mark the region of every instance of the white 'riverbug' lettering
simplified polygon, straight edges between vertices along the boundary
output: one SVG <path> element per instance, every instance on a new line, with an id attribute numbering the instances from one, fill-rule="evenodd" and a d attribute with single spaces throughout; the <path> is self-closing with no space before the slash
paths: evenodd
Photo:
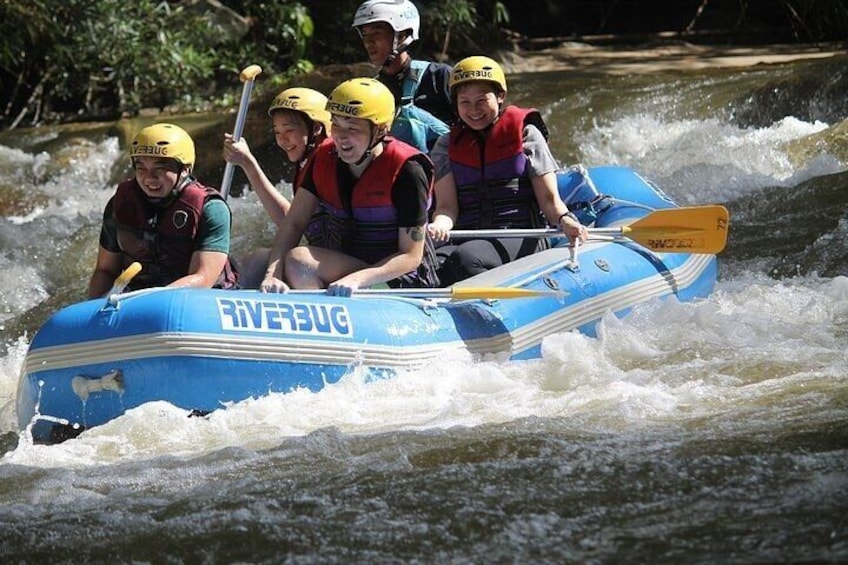
<path id="1" fill-rule="evenodd" d="M 248 331 L 294 335 L 308 335 L 352 338 L 353 330 L 350 315 L 346 306 L 325 304 L 280 302 L 266 299 L 216 298 L 221 328 L 230 331 Z"/>

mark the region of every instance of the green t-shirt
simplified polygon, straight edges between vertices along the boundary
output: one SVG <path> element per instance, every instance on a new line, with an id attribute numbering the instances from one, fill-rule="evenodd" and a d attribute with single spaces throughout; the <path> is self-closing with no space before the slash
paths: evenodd
<path id="1" fill-rule="evenodd" d="M 230 211 L 227 205 L 223 200 L 214 199 L 207 202 L 203 207 L 195 250 L 219 252 L 228 254 L 230 249 L 231 229 L 231 220 Z"/>

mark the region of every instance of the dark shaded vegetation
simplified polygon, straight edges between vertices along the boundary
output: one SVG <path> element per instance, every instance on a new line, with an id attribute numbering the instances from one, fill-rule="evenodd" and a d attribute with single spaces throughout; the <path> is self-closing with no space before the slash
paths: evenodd
<path id="1" fill-rule="evenodd" d="M 4 39 L 0 52 L 0 129 L 79 120 L 111 119 L 161 111 L 193 112 L 233 106 L 237 94 L 237 73 L 250 63 L 263 67 L 263 88 L 275 91 L 289 79 L 311 72 L 316 66 L 352 65 L 364 59 L 359 39 L 349 23 L 360 0 L 311 0 L 266 2 L 259 0 L 192 0 L 174 1 L 152 0 L 4 0 L 0 5 L 0 31 Z M 804 42 L 836 41 L 848 36 L 848 5 L 837 0 L 688 0 L 671 3 L 655 0 L 419 0 L 423 35 L 416 54 L 451 62 L 472 53 L 496 54 L 500 50 L 531 49 L 570 40 L 601 43 L 626 41 L 640 43 L 669 39 L 744 44 L 771 42 Z"/>
<path id="2" fill-rule="evenodd" d="M 519 2 L 504 2 L 510 11 L 510 27 L 520 33 L 528 44 L 545 42 L 551 39 L 578 38 L 595 42 L 639 41 L 659 37 L 684 39 L 695 42 L 750 44 L 837 41 L 848 37 L 848 6 L 843 0 L 677 0 L 670 2 L 655 0 L 523 0 Z"/>

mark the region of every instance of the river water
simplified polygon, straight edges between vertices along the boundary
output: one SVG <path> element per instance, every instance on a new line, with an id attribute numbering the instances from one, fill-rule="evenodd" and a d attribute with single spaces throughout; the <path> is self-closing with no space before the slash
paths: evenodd
<path id="1" fill-rule="evenodd" d="M 377 382 L 355 372 L 319 393 L 300 391 L 252 399 L 195 419 L 167 403 L 148 404 L 64 444 L 39 447 L 17 432 L 14 405 L 18 375 L 32 333 L 51 311 L 81 297 L 96 254 L 99 215 L 126 160 L 112 129 L 95 125 L 69 137 L 48 129 L 24 131 L 0 140 L 0 275 L 2 279 L 0 374 L 0 554 L 3 562 L 332 563 L 678 562 L 683 563 L 848 562 L 848 244 L 847 58 L 730 69 L 615 75 L 550 72 L 510 76 L 510 101 L 541 108 L 551 128 L 555 155 L 564 164 L 628 164 L 685 205 L 723 203 L 731 212 L 731 233 L 714 295 L 698 303 L 649 302 L 626 319 L 605 318 L 598 339 L 571 333 L 547 336 L 542 360 L 514 363 L 453 361 Z M 233 199 L 237 252 L 268 241 L 267 221 L 253 193 Z"/>

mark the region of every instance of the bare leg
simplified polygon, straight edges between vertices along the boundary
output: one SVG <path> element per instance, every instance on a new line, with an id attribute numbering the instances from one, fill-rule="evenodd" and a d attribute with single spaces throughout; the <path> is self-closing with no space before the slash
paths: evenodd
<path id="1" fill-rule="evenodd" d="M 331 283 L 352 272 L 368 267 L 367 263 L 340 252 L 313 246 L 300 246 L 292 249 L 285 258 L 285 273 L 286 281 L 291 288 L 302 289 L 314 289 L 325 288 Z"/>
<path id="2" fill-rule="evenodd" d="M 313 248 L 308 246 L 299 246 L 290 250 L 285 260 L 285 276 L 287 284 L 292 288 L 303 289 L 317 289 L 327 287 L 318 275 L 319 263 L 313 252 Z"/>

